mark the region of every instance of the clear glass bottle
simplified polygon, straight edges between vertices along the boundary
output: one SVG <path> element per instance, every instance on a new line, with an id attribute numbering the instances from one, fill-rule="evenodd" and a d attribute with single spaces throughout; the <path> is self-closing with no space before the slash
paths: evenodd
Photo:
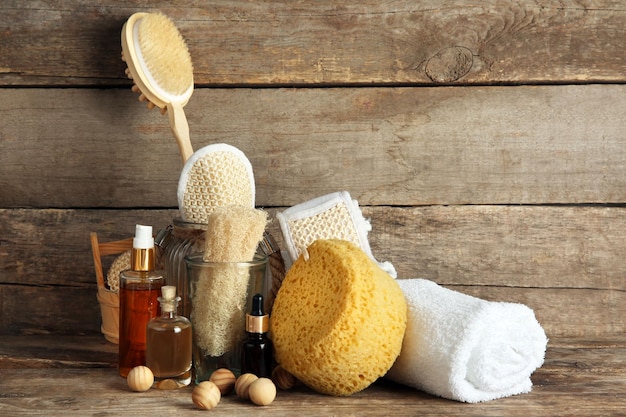
<path id="1" fill-rule="evenodd" d="M 264 300 L 262 294 L 254 294 L 252 301 L 252 307 L 250 313 L 246 314 L 245 327 L 247 338 L 242 346 L 241 357 L 241 373 L 251 373 L 259 377 L 271 377 L 273 366 L 274 357 L 273 352 L 273 342 L 268 338 L 269 324 L 269 316 L 263 312 Z"/>
<path id="2" fill-rule="evenodd" d="M 192 351 L 192 329 L 190 321 L 186 318 L 177 314 L 178 304 L 182 297 L 176 297 L 176 287 L 167 285 L 161 288 L 162 296 L 158 298 L 161 306 L 161 315 L 150 320 L 147 326 L 146 347 L 146 366 L 151 369 L 154 375 L 157 388 L 176 388 L 189 385 L 191 381 Z"/>
<path id="3" fill-rule="evenodd" d="M 134 366 L 145 365 L 146 330 L 149 320 L 157 316 L 158 310 L 158 300 L 159 292 L 165 281 L 162 273 L 155 270 L 155 250 L 151 226 L 137 225 L 131 253 L 131 269 L 120 272 L 120 288 L 119 292 L 120 304 L 119 353 L 119 375 L 125 378 Z"/>

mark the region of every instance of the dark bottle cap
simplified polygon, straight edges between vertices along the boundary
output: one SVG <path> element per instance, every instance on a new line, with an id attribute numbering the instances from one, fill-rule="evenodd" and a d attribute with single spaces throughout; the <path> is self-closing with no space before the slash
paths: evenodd
<path id="1" fill-rule="evenodd" d="M 250 333 L 266 333 L 269 328 L 269 315 L 264 314 L 263 303 L 263 298 L 262 294 L 255 294 L 252 299 L 252 306 L 250 314 L 246 314 L 246 331 Z"/>

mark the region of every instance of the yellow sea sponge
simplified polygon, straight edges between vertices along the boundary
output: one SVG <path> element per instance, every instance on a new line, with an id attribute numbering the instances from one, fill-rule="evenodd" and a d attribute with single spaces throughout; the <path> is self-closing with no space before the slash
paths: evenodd
<path id="1" fill-rule="evenodd" d="M 342 240 L 316 240 L 308 248 L 308 261 L 301 255 L 287 273 L 275 300 L 270 325 L 276 358 L 280 365 L 309 387 L 321 393 L 339 396 L 346 396 L 363 390 L 389 370 L 400 352 L 407 321 L 407 305 L 402 291 L 396 281 L 376 264 L 365 252 L 352 243 Z"/>

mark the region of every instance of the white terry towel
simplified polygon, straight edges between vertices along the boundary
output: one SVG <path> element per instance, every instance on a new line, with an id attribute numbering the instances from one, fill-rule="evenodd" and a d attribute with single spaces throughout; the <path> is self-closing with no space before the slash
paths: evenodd
<path id="1" fill-rule="evenodd" d="M 532 385 L 530 374 L 543 364 L 547 343 L 546 335 L 531 309 L 521 304 L 487 301 L 442 287 L 431 281 L 420 279 L 402 279 L 397 281 L 404 292 L 408 306 L 408 322 L 401 353 L 387 375 L 389 379 L 441 397 L 469 403 L 480 402 L 530 392 Z"/>

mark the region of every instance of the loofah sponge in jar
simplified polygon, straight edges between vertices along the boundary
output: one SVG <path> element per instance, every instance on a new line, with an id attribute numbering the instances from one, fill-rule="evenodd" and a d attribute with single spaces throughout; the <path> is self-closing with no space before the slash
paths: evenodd
<path id="1" fill-rule="evenodd" d="M 276 358 L 280 365 L 308 386 L 321 393 L 338 396 L 346 396 L 363 390 L 389 370 L 400 352 L 407 321 L 407 306 L 403 293 L 395 280 L 383 270 L 360 248 L 349 241 L 330 239 L 314 241 L 307 249 L 308 261 L 301 255 L 289 270 L 276 297 L 270 325 Z"/>

